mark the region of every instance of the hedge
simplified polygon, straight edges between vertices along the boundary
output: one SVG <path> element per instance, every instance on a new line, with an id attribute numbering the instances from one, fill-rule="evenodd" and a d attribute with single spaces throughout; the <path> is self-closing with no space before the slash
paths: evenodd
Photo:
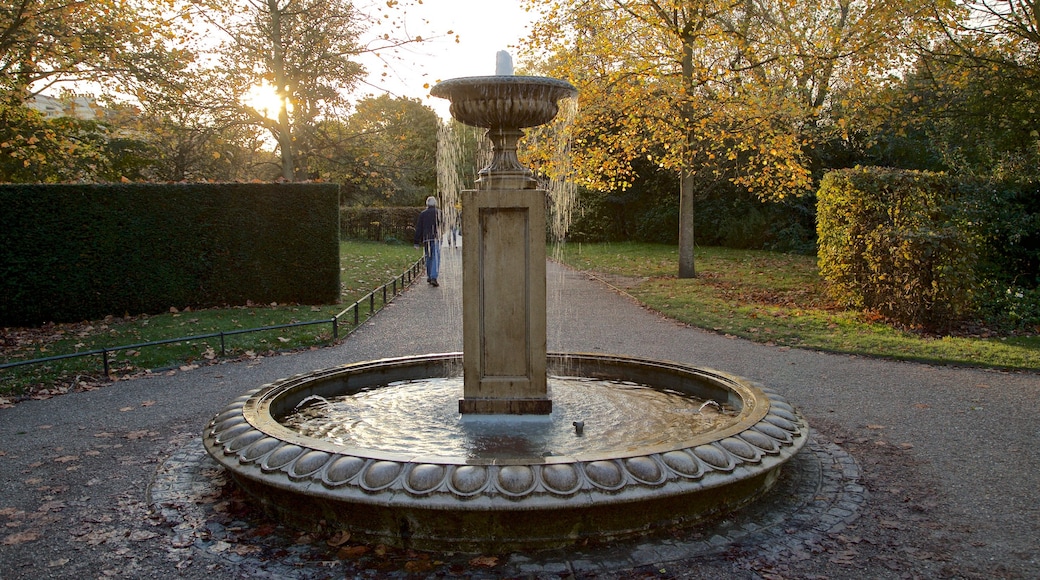
<path id="1" fill-rule="evenodd" d="M 912 326 L 942 328 L 973 314 L 979 257 L 981 245 L 979 206 L 972 198 L 974 191 L 948 175 L 925 172 L 858 167 L 829 173 L 822 180 L 817 207 L 818 258 L 821 275 L 837 299 L 848 306 L 875 310 L 893 319 Z"/>
<path id="2" fill-rule="evenodd" d="M 145 184 L 71 185 L 0 185 L 0 279 L 0 325 L 27 325 L 166 311 L 171 307 L 200 307 L 254 303 L 335 303 L 339 297 L 338 185 L 325 184 Z"/>

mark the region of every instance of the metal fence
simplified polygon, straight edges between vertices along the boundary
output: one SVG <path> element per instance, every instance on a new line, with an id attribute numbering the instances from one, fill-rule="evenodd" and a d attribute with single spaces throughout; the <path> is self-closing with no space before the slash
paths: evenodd
<path id="1" fill-rule="evenodd" d="M 332 341 L 338 340 L 343 318 L 351 316 L 348 333 L 360 326 L 362 306 L 367 304 L 369 318 L 383 308 L 405 288 L 424 272 L 424 260 L 420 258 L 399 276 L 370 292 L 343 310 L 332 318 L 244 329 L 240 329 L 111 347 L 34 359 L 0 364 L 0 370 L 30 365 L 41 364 L 68 359 L 100 355 L 105 376 L 110 375 L 110 363 L 109 354 L 118 352 L 175 343 L 220 338 L 220 356 L 226 356 L 226 338 L 236 335 L 305 326 L 330 324 L 332 331 Z M 376 306 L 377 298 L 381 293 L 381 299 L 378 310 Z"/>

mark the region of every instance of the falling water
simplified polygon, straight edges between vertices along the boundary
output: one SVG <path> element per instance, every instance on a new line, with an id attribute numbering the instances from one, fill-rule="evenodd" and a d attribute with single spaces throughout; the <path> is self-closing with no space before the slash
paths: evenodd
<path id="1" fill-rule="evenodd" d="M 561 263 L 563 250 L 577 200 L 577 191 L 571 159 L 571 147 L 574 123 L 578 112 L 578 99 L 568 98 L 559 101 L 560 113 L 550 125 L 526 130 L 526 135 L 519 145 L 520 154 L 536 173 L 548 195 L 547 233 L 551 246 L 551 258 Z M 491 141 L 484 135 L 485 130 L 464 125 L 455 121 L 441 123 L 438 133 L 437 163 L 438 189 L 446 224 L 461 224 L 460 190 L 482 186 L 476 180 L 478 171 L 490 164 L 493 155 Z M 563 271 L 557 271 L 548 285 L 547 308 L 550 322 L 562 316 Z M 442 254 L 442 268 L 447 275 L 456 272 L 450 268 L 461 268 L 461 253 L 450 248 L 450 228 L 445 226 L 447 246 Z M 455 293 L 455 301 L 444 306 L 446 324 L 456 324 L 461 311 L 461 293 Z M 564 329 L 562 325 L 549 323 L 548 328 L 556 335 L 550 338 L 561 339 Z M 532 151 L 539 149 L 541 161 L 532 161 Z"/>
<path id="2" fill-rule="evenodd" d="M 461 198 L 463 163 L 464 156 L 462 143 L 459 135 L 455 128 L 458 124 L 453 122 L 442 122 L 438 130 L 436 165 L 438 185 L 438 195 L 442 218 L 441 267 L 443 283 L 449 284 L 461 280 L 462 261 L 461 254 Z M 438 294 L 442 297 L 440 313 L 442 324 L 438 326 L 444 329 L 449 338 L 450 351 L 462 351 L 461 321 L 462 317 L 462 293 L 458 291 L 452 292 L 445 291 Z M 457 368 L 452 374 L 461 374 L 461 368 Z"/>
<path id="3" fill-rule="evenodd" d="M 567 236 L 578 197 L 578 191 L 573 170 L 571 150 L 574 123 L 578 112 L 578 100 L 574 98 L 560 100 L 560 113 L 549 127 L 545 136 L 551 152 L 546 165 L 539 171 L 548 177 L 548 194 L 550 202 L 548 218 L 549 237 L 551 245 L 550 255 L 553 262 L 562 263 Z M 550 279 L 547 285 L 547 313 L 550 323 L 547 327 L 551 344 L 561 345 L 564 335 L 570 330 L 561 321 L 567 320 L 568 312 L 564 312 L 565 271 L 560 268 L 550 272 Z M 556 350 L 567 350 L 557 346 Z"/>

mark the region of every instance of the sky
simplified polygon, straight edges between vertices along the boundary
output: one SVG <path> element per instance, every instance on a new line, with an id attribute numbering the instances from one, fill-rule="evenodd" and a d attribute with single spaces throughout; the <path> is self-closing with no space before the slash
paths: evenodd
<path id="1" fill-rule="evenodd" d="M 362 60 L 370 72 L 368 86 L 362 88 L 362 92 L 378 93 L 384 91 L 393 95 L 420 99 L 444 118 L 448 117 L 448 101 L 428 96 L 429 90 L 424 84 L 432 85 L 441 80 L 465 76 L 493 75 L 495 71 L 495 57 L 498 50 L 508 50 L 516 60 L 514 47 L 526 36 L 535 15 L 524 11 L 519 0 L 423 0 L 423 4 L 408 9 L 407 30 L 409 36 L 421 35 L 429 40 L 401 50 L 398 58 L 385 63 L 370 57 Z M 443 34 L 450 30 L 454 32 L 450 35 Z"/>

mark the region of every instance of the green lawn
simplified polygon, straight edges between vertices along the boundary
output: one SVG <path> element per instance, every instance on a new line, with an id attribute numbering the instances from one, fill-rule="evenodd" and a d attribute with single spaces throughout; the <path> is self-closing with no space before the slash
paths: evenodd
<path id="1" fill-rule="evenodd" d="M 672 246 L 630 243 L 610 244 L 569 244 L 556 253 L 562 261 L 578 269 L 631 278 L 625 284 L 627 292 L 649 307 L 669 317 L 697 327 L 768 344 L 923 362 L 1023 370 L 1040 370 L 1040 336 L 928 337 L 900 330 L 864 313 L 848 311 L 838 307 L 827 298 L 813 257 L 758 251 L 733 250 L 722 248 L 698 248 L 694 255 L 698 278 L 678 279 L 677 249 Z"/>
<path id="2" fill-rule="evenodd" d="M 329 320 L 356 301 L 398 276 L 422 257 L 412 246 L 364 242 L 342 242 L 341 247 L 341 303 L 317 306 L 277 304 L 181 311 L 127 318 L 113 318 L 85 323 L 53 325 L 38 329 L 5 329 L 1 363 L 185 337 L 318 320 Z M 101 356 L 96 355 L 10 369 L 0 370 L 0 395 L 87 387 L 103 379 Z M 216 337 L 120 351 L 109 355 L 112 378 L 130 376 L 145 370 L 194 365 L 221 357 L 221 339 Z M 273 352 L 309 347 L 327 343 L 332 339 L 333 327 L 329 323 L 225 336 L 224 351 L 227 357 L 258 357 Z M 353 325 L 353 312 L 341 319 L 340 332 L 342 337 Z M 360 308 L 360 322 L 369 316 L 369 301 Z M 374 300 L 377 309 L 383 305 L 380 291 Z"/>

